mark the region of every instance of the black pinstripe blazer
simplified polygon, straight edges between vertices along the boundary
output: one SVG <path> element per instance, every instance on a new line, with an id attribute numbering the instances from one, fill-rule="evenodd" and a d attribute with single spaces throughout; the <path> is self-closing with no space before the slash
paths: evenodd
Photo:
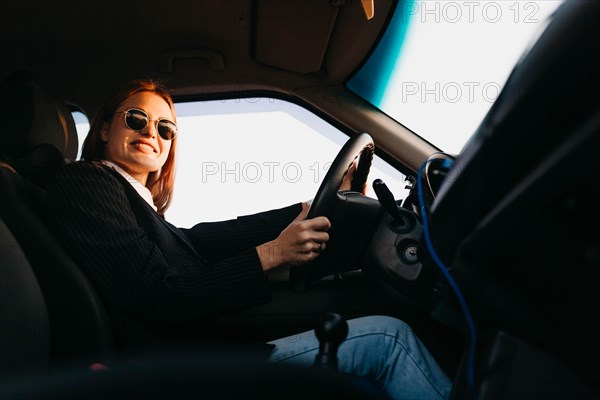
<path id="1" fill-rule="evenodd" d="M 49 183 L 47 195 L 50 224 L 66 247 L 90 279 L 102 297 L 116 309 L 150 322 L 182 322 L 209 318 L 269 301 L 270 293 L 255 247 L 276 237 L 301 212 L 301 205 L 297 204 L 289 207 L 218 223 L 201 223 L 189 229 L 178 229 L 160 217 L 119 173 L 101 165 L 80 162 L 64 166 Z"/>

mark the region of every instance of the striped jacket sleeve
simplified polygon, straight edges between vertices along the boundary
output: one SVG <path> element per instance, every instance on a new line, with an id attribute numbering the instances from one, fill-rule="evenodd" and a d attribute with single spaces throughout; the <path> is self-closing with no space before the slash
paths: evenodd
<path id="1" fill-rule="evenodd" d="M 218 262 L 252 247 L 253 248 L 276 238 L 293 220 L 302 210 L 301 203 L 280 209 L 268 211 L 252 215 L 239 217 L 233 220 L 220 222 L 200 223 L 189 229 L 181 229 L 200 254 L 210 263 Z"/>

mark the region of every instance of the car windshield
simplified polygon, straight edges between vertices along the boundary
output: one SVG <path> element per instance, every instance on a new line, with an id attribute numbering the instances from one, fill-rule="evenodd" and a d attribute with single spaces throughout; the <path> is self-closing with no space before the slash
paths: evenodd
<path id="1" fill-rule="evenodd" d="M 563 1 L 559 0 L 534 1 L 404 1 L 399 3 L 386 32 L 370 58 L 347 84 L 348 88 L 378 108 L 445 152 L 457 154 L 477 128 L 502 89 L 512 69 L 523 54 L 543 30 L 552 14 Z"/>

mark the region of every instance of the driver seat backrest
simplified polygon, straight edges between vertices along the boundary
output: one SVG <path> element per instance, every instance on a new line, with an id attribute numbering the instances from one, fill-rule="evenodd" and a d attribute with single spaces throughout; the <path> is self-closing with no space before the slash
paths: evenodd
<path id="1" fill-rule="evenodd" d="M 49 94 L 35 82 L 31 73 L 24 71 L 15 71 L 7 76 L 0 84 L 0 107 L 11 118 L 5 118 L 0 133 L 0 158 L 11 165 L 24 177 L 43 187 L 53 172 L 67 160 L 74 160 L 77 154 L 78 146 L 78 141 L 75 123 L 70 110 L 65 104 Z"/>
<path id="2" fill-rule="evenodd" d="M 48 310 L 51 333 L 51 356 L 54 364 L 70 362 L 90 364 L 99 362 L 106 363 L 111 361 L 114 349 L 112 330 L 106 311 L 91 283 L 48 230 L 43 221 L 43 203 L 45 195 L 44 191 L 22 177 L 6 164 L 2 163 L 0 167 L 0 216 L 11 231 L 30 263 L 42 291 Z"/>
<path id="3" fill-rule="evenodd" d="M 15 398 L 16 393 L 27 393 L 33 384 L 38 383 L 46 376 L 49 362 L 50 342 L 50 333 L 46 305 L 36 278 L 28 261 L 19 245 L 4 221 L 0 217 L 0 398 Z"/>
<path id="4" fill-rule="evenodd" d="M 66 106 L 45 92 L 33 79 L 30 73 L 20 71 L 10 74 L 0 85 L 0 103 L 12 116 L 0 129 L 0 156 L 10 164 L 0 165 L 0 215 L 16 239 L 30 263 L 41 288 L 48 310 L 51 334 L 51 356 L 54 363 L 70 361 L 91 363 L 111 361 L 113 352 L 112 330 L 105 310 L 97 294 L 89 281 L 46 227 L 45 184 L 55 171 L 65 163 L 65 159 L 75 159 L 77 151 L 77 138 L 74 122 L 70 112 Z"/>

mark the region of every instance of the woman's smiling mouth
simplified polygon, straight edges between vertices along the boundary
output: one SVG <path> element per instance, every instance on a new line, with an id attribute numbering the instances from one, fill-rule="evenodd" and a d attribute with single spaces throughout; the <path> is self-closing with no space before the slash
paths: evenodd
<path id="1" fill-rule="evenodd" d="M 147 153 L 158 153 L 157 149 L 149 143 L 145 141 L 141 141 L 139 140 L 131 143 L 134 147 L 140 151 Z"/>

